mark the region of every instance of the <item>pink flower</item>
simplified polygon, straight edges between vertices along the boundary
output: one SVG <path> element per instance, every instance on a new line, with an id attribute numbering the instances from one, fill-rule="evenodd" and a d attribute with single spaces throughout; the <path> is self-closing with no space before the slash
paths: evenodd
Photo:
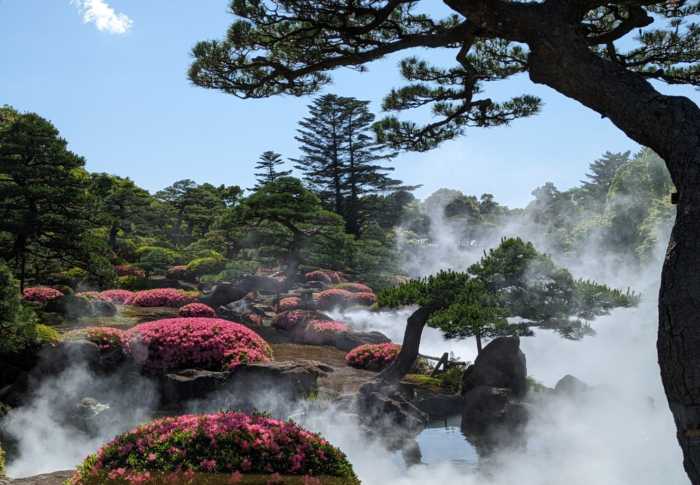
<path id="1" fill-rule="evenodd" d="M 290 311 L 298 309 L 301 303 L 301 298 L 295 297 L 289 297 L 283 299 L 279 301 L 278 308 L 278 312 L 283 312 Z"/>
<path id="2" fill-rule="evenodd" d="M 321 485 L 321 483 L 320 479 L 306 475 L 302 477 L 302 484 L 305 485 Z"/>
<path id="3" fill-rule="evenodd" d="M 166 307 L 179 308 L 189 303 L 193 303 L 203 295 L 199 292 L 186 292 L 181 290 L 169 288 L 160 288 L 162 289 L 145 290 L 137 292 L 129 299 L 125 301 L 125 304 L 140 307 L 157 307 L 162 306 Z"/>
<path id="4" fill-rule="evenodd" d="M 251 468 L 251 463 L 246 457 L 241 464 L 241 466 L 242 470 L 247 471 L 249 471 Z"/>
<path id="5" fill-rule="evenodd" d="M 154 461 L 156 459 L 156 455 L 151 453 L 147 455 L 149 456 L 148 457 L 149 461 Z"/>
<path id="6" fill-rule="evenodd" d="M 212 459 L 213 460 L 208 460 L 204 459 L 200 464 L 200 467 L 204 469 L 205 470 L 210 470 L 214 469 L 216 465 L 216 461 Z"/>
<path id="7" fill-rule="evenodd" d="M 234 485 L 238 484 L 241 480 L 242 479 L 242 475 L 239 471 L 235 471 L 231 476 L 228 482 L 229 485 Z"/>
<path id="8" fill-rule="evenodd" d="M 340 289 L 348 291 L 352 293 L 359 293 L 363 292 L 372 293 L 372 289 L 364 284 L 356 283 L 343 283 L 338 285 L 333 289 Z"/>
<path id="9" fill-rule="evenodd" d="M 332 283 L 330 276 L 325 273 L 321 271 L 311 271 L 313 272 L 306 273 L 305 276 L 306 281 L 320 281 L 328 284 Z"/>
<path id="10" fill-rule="evenodd" d="M 296 342 L 306 343 L 318 345 L 327 344 L 331 343 L 334 337 L 342 333 L 351 331 L 348 327 L 340 322 L 334 321 L 316 320 L 312 320 L 304 327 L 296 329 L 293 334 L 294 340 Z"/>
<path id="11" fill-rule="evenodd" d="M 23 299 L 26 301 L 35 301 L 45 303 L 49 300 L 63 295 L 63 293 L 53 288 L 47 287 L 35 287 L 31 288 L 25 288 L 23 295 Z"/>
<path id="12" fill-rule="evenodd" d="M 212 318 L 216 317 L 216 312 L 210 307 L 204 304 L 200 303 L 190 303 L 180 308 L 179 313 L 182 317 L 201 318 Z"/>
<path id="13" fill-rule="evenodd" d="M 352 295 L 350 292 L 342 289 L 331 289 L 319 293 L 316 302 L 318 311 L 332 310 L 339 307 L 341 310 L 351 305 L 350 299 Z"/>
<path id="14" fill-rule="evenodd" d="M 372 345 L 366 344 L 351 350 L 346 357 L 346 362 L 351 366 L 373 370 L 380 371 L 392 364 L 401 350 L 401 345 L 390 343 Z"/>

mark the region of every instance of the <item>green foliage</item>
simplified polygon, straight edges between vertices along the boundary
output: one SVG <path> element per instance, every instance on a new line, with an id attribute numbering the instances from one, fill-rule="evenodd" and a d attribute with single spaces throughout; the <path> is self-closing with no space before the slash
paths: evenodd
<path id="1" fill-rule="evenodd" d="M 81 296 L 67 295 L 53 298 L 47 302 L 44 308 L 45 311 L 49 312 L 62 314 L 71 319 L 75 319 L 83 317 L 90 317 L 94 316 L 95 312 L 94 306 L 90 300 Z"/>
<path id="2" fill-rule="evenodd" d="M 260 264 L 254 261 L 238 260 L 225 262 L 227 267 L 217 274 L 206 274 L 200 277 L 200 281 L 211 281 L 215 282 L 228 281 L 236 281 L 242 278 L 244 275 L 256 273 L 260 268 Z"/>
<path id="3" fill-rule="evenodd" d="M 42 345 L 51 344 L 56 342 L 60 340 L 61 336 L 57 331 L 52 328 L 41 324 L 36 325 L 37 339 L 41 346 Z"/>
<path id="4" fill-rule="evenodd" d="M 1 445 L 0 448 L 0 477 L 4 477 L 5 475 L 5 453 L 4 449 L 3 451 Z"/>
<path id="5" fill-rule="evenodd" d="M 222 271 L 226 265 L 226 261 L 224 257 L 218 254 L 216 257 L 208 257 L 192 260 L 187 266 L 185 274 L 187 278 L 197 278 L 207 274 L 216 274 Z"/>
<path id="6" fill-rule="evenodd" d="M 256 185 L 252 188 L 247 190 L 256 191 L 262 188 L 266 184 L 275 181 L 277 178 L 289 176 L 292 172 L 292 170 L 286 171 L 277 171 L 276 167 L 285 163 L 281 158 L 281 155 L 272 151 L 265 151 L 260 157 L 255 169 L 258 170 L 262 170 L 262 172 L 254 173 L 256 177 Z"/>
<path id="7" fill-rule="evenodd" d="M 151 283 L 149 279 L 145 277 L 139 276 L 123 276 L 117 278 L 117 284 L 118 288 L 131 291 L 135 291 L 146 290 L 151 288 Z"/>
<path id="8" fill-rule="evenodd" d="M 19 352 L 33 346 L 37 339 L 36 316 L 33 310 L 24 307 L 21 302 L 21 296 L 15 284 L 11 273 L 4 262 L 0 259 L 0 361 L 5 355 Z"/>
<path id="9" fill-rule="evenodd" d="M 139 258 L 136 265 L 146 271 L 148 275 L 152 274 L 164 274 L 166 270 L 176 264 L 180 264 L 184 261 L 184 257 L 176 251 L 167 248 L 155 247 L 147 247 L 140 247 L 135 253 Z"/>

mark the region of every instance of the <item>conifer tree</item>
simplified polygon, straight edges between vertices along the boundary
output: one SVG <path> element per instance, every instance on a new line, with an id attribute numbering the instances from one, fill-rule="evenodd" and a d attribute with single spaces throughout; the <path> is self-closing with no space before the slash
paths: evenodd
<path id="1" fill-rule="evenodd" d="M 584 207 L 591 210 L 600 210 L 605 204 L 605 199 L 617 169 L 629 160 L 630 151 L 617 153 L 613 153 L 606 151 L 601 158 L 596 160 L 588 166 L 591 173 L 585 174 L 589 181 L 582 180 L 582 185 L 580 191 Z"/>
<path id="2" fill-rule="evenodd" d="M 266 184 L 272 182 L 278 178 L 289 176 L 292 172 L 292 170 L 286 171 L 277 171 L 276 167 L 285 163 L 281 158 L 281 155 L 272 151 L 265 151 L 259 158 L 257 165 L 255 166 L 255 170 L 260 170 L 262 171 L 254 174 L 257 177 L 256 182 L 256 186 L 247 190 L 256 191 Z"/>

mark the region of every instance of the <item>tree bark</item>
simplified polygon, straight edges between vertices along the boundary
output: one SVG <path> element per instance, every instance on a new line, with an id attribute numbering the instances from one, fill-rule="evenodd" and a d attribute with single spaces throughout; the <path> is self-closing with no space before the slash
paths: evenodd
<path id="1" fill-rule="evenodd" d="M 418 355 L 421 337 L 423 329 L 433 309 L 432 307 L 422 307 L 417 310 L 408 318 L 401 351 L 392 365 L 387 368 L 378 375 L 378 379 L 382 379 L 391 384 L 397 384 L 411 369 Z"/>
<path id="2" fill-rule="evenodd" d="M 114 223 L 110 228 L 110 230 L 108 244 L 112 249 L 115 249 L 117 240 L 118 230 L 117 226 Z"/>

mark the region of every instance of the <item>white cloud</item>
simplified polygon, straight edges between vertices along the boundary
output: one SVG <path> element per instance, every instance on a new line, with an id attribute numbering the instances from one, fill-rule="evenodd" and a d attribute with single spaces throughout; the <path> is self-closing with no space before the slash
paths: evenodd
<path id="1" fill-rule="evenodd" d="M 118 14 L 102 0 L 71 0 L 70 3 L 76 5 L 79 11 L 83 16 L 83 23 L 94 23 L 98 30 L 102 31 L 106 31 L 112 34 L 122 34 L 128 32 L 131 28 L 133 24 L 133 20 L 123 13 Z"/>

